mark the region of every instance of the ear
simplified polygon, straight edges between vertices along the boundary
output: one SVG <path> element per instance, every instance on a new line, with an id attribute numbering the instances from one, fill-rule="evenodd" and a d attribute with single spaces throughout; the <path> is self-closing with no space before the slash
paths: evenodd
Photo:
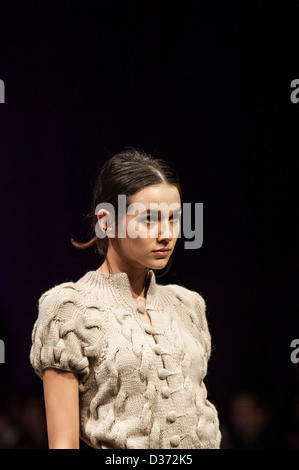
<path id="1" fill-rule="evenodd" d="M 108 211 L 104 209 L 102 209 L 97 213 L 97 217 L 99 225 L 102 231 L 106 231 L 109 224 L 110 215 Z"/>

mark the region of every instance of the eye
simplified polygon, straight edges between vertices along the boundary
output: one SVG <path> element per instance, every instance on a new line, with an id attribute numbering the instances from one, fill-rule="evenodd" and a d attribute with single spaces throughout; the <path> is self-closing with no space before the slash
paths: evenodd
<path id="1" fill-rule="evenodd" d="M 157 219 L 154 215 L 151 219 L 150 215 L 145 218 L 140 219 L 140 222 L 145 224 L 153 222 L 156 222 L 157 220 Z"/>
<path id="2" fill-rule="evenodd" d="M 140 222 L 145 224 L 152 223 L 156 223 L 158 221 L 158 217 L 155 215 L 152 216 L 152 218 L 149 214 L 148 216 L 141 219 L 140 218 Z M 169 218 L 169 220 L 174 221 L 176 221 L 175 222 L 179 220 L 180 215 L 176 214 L 174 215 L 176 216 L 171 215 Z"/>
<path id="3" fill-rule="evenodd" d="M 146 220 L 148 220 L 146 221 L 150 223 L 151 222 L 155 222 L 159 219 L 155 216 L 152 216 L 152 218 L 149 214 L 149 217 L 148 215 Z"/>

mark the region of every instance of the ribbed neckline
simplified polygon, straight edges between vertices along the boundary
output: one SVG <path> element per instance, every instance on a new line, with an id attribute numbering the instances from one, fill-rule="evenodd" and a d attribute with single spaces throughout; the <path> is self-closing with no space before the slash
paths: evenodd
<path id="1" fill-rule="evenodd" d="M 103 289 L 109 292 L 109 297 L 113 298 L 114 302 L 117 306 L 123 306 L 125 304 L 129 307 L 135 310 L 138 305 L 132 297 L 130 282 L 127 273 L 123 272 L 114 274 L 102 273 L 98 271 L 88 271 L 84 276 L 77 281 L 78 283 L 90 285 L 96 290 L 99 289 Z M 149 283 L 146 296 L 146 309 L 156 309 L 158 303 L 157 294 L 158 290 L 154 271 L 150 269 L 148 272 L 149 279 Z"/>

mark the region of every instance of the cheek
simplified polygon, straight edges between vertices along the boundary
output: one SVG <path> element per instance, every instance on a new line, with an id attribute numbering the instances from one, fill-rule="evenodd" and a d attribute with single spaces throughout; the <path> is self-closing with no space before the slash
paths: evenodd
<path id="1" fill-rule="evenodd" d="M 151 243 L 149 237 L 144 237 L 144 238 L 139 235 L 139 236 L 133 239 L 128 239 L 128 245 L 126 246 L 129 246 L 131 250 L 137 253 L 144 253 L 144 251 L 148 248 Z"/>
<path id="2" fill-rule="evenodd" d="M 137 254 L 140 255 L 144 255 L 146 251 L 150 250 L 149 249 L 149 246 L 151 246 L 151 240 L 146 230 L 141 230 L 140 228 L 139 234 L 136 238 L 129 237 L 127 234 L 126 238 L 121 239 L 121 245 L 122 249 L 128 253 L 132 254 L 133 256 Z M 141 237 L 141 234 L 143 234 L 143 237 Z"/>

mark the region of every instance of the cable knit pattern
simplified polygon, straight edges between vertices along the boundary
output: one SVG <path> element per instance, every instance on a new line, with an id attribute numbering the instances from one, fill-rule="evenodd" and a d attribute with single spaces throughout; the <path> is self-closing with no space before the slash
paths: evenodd
<path id="1" fill-rule="evenodd" d="M 149 270 L 150 280 L 146 298 L 146 305 L 136 303 L 131 294 L 129 279 L 126 273 L 111 275 L 93 271 L 88 272 L 76 282 L 66 282 L 51 288 L 40 297 L 38 318 L 33 327 L 30 360 L 35 371 L 41 378 L 44 369 L 50 367 L 75 373 L 79 376 L 81 438 L 92 447 L 103 449 L 219 449 L 221 437 L 217 412 L 213 404 L 208 401 L 204 380 L 211 351 L 211 339 L 206 319 L 204 298 L 196 292 L 175 284 L 158 285 L 154 272 Z M 151 320 L 151 325 L 146 322 L 144 316 L 146 310 Z"/>

